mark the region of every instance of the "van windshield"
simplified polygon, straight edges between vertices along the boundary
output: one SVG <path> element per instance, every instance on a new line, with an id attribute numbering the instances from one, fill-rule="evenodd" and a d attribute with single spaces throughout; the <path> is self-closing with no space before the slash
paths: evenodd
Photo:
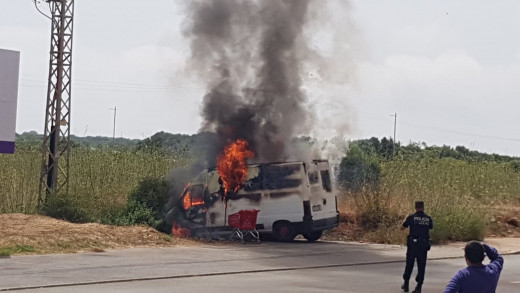
<path id="1" fill-rule="evenodd" d="M 262 178 L 259 166 L 249 166 L 248 169 L 246 180 L 243 185 L 243 190 L 248 191 L 258 190 L 262 188 Z M 219 192 L 221 188 L 221 183 L 219 182 L 220 176 L 216 170 L 215 170 L 208 173 L 208 190 L 211 194 Z"/>
<path id="2" fill-rule="evenodd" d="M 302 183 L 302 179 L 300 174 L 301 166 L 297 164 L 291 165 L 267 165 L 251 166 L 248 169 L 247 178 L 243 185 L 243 191 L 250 192 L 261 190 L 268 190 L 290 188 L 299 187 Z M 208 190 L 210 194 L 218 193 L 221 188 L 221 184 L 219 181 L 220 176 L 216 170 L 215 170 L 208 173 Z"/>

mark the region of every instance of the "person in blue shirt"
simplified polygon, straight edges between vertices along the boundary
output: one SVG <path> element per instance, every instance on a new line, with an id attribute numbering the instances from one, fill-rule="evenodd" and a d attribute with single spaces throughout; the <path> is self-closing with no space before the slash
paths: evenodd
<path id="1" fill-rule="evenodd" d="M 421 293 L 422 286 L 424 279 L 427 257 L 427 253 L 431 248 L 429 231 L 433 228 L 433 219 L 424 212 L 424 201 L 416 201 L 415 204 L 416 213 L 409 215 L 403 223 L 401 227 L 401 231 L 409 227 L 410 230 L 407 239 L 406 266 L 403 276 L 404 282 L 401 288 L 405 292 L 409 292 L 409 280 L 411 276 L 415 261 L 416 259 L 418 270 L 416 280 L 417 284 L 412 293 Z"/>
<path id="2" fill-rule="evenodd" d="M 486 244 L 483 244 L 477 241 L 469 241 L 466 245 L 464 249 L 467 267 L 458 271 L 452 278 L 448 285 L 447 285 L 443 293 L 494 293 L 496 289 L 501 272 L 503 268 L 504 260 L 502 256 L 498 253 L 496 249 Z M 487 265 L 482 264 L 486 254 L 490 261 L 491 262 Z"/>

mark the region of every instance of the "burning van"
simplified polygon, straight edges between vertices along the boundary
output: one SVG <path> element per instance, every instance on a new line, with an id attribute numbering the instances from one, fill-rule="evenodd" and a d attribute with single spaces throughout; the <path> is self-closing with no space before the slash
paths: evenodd
<path id="1" fill-rule="evenodd" d="M 247 169 L 243 183 L 233 190 L 229 190 L 225 185 L 217 169 L 207 170 L 203 172 L 185 188 L 181 195 L 175 220 L 175 224 L 189 230 L 191 236 L 211 237 L 228 234 L 231 229 L 227 222 L 228 215 L 236 213 L 241 210 L 254 209 L 259 210 L 256 228 L 261 234 L 271 234 L 277 241 L 290 241 L 300 234 L 309 241 L 314 241 L 320 238 L 324 230 L 336 227 L 339 222 L 336 194 L 332 182 L 328 161 L 320 160 L 308 163 L 302 162 L 290 162 L 255 164 L 247 165 Z"/>

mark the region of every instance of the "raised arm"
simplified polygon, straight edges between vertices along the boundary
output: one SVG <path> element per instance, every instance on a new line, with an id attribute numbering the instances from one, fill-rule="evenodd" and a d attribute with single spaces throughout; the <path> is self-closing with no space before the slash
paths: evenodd
<path id="1" fill-rule="evenodd" d="M 400 227 L 401 230 L 403 230 L 409 227 L 410 225 L 410 219 L 411 215 L 408 215 Z"/>
<path id="2" fill-rule="evenodd" d="M 504 261 L 503 257 L 501 256 L 495 248 L 483 243 L 484 251 L 486 255 L 487 255 L 491 262 L 488 266 L 492 266 L 498 273 L 500 273 L 503 267 Z"/>

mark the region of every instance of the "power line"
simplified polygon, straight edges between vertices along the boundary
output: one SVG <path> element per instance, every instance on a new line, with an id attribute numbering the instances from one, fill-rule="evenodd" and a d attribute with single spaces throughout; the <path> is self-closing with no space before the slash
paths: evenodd
<path id="1" fill-rule="evenodd" d="M 89 85 L 80 85 L 74 84 L 75 90 L 92 91 L 113 92 L 138 92 L 161 93 L 180 93 L 193 92 L 198 90 L 194 88 L 181 88 L 169 89 L 151 88 L 129 87 L 117 88 L 97 87 L 93 87 Z M 40 84 L 31 84 L 21 83 L 20 86 L 23 87 L 30 87 L 45 88 L 45 86 Z"/>
<path id="2" fill-rule="evenodd" d="M 467 136 L 477 137 L 498 140 L 520 142 L 520 139 L 508 137 L 504 137 L 488 135 L 479 134 L 473 133 L 454 130 L 447 129 L 426 125 L 413 123 L 400 119 L 399 122 L 407 125 L 411 127 L 422 129 L 429 129 L 440 132 L 446 133 L 450 133 Z M 388 116 L 380 115 L 371 113 L 361 112 L 360 113 L 377 118 L 379 120 L 383 119 L 388 120 Z"/>
<path id="3" fill-rule="evenodd" d="M 31 0 L 29 1 L 33 2 L 35 7 L 40 14 L 42 14 L 42 15 L 50 20 L 52 20 L 50 16 L 46 15 L 45 13 L 41 11 L 37 5 L 38 4 L 41 2 L 38 0 Z"/>
<path id="4" fill-rule="evenodd" d="M 97 81 L 80 80 L 76 80 L 72 83 L 76 89 L 77 88 L 84 90 L 107 91 L 133 91 L 156 92 L 179 92 L 198 91 L 199 89 L 192 87 L 179 87 L 173 88 L 169 86 L 161 85 L 151 85 L 131 83 L 113 83 Z M 32 87 L 45 87 L 45 85 L 39 83 L 39 80 L 30 78 L 22 78 L 21 86 Z"/>
<path id="5" fill-rule="evenodd" d="M 437 131 L 442 132 L 447 132 L 462 135 L 477 137 L 492 139 L 498 140 L 502 140 L 520 142 L 520 139 L 512 138 L 508 137 L 504 137 L 485 135 L 473 133 L 465 132 L 454 130 L 445 129 L 436 127 L 423 125 L 419 125 L 403 121 L 400 122 L 416 128 L 426 128 Z"/>
<path id="6" fill-rule="evenodd" d="M 90 80 L 78 79 L 74 79 L 74 84 L 87 84 L 100 85 L 121 86 L 132 86 L 143 87 L 164 88 L 171 88 L 170 86 L 166 85 L 162 85 L 142 84 L 132 83 L 112 82 L 102 81 Z M 24 78 L 22 75 L 22 81 L 24 80 L 32 82 L 43 82 L 43 81 L 40 77 L 34 78 Z"/>

